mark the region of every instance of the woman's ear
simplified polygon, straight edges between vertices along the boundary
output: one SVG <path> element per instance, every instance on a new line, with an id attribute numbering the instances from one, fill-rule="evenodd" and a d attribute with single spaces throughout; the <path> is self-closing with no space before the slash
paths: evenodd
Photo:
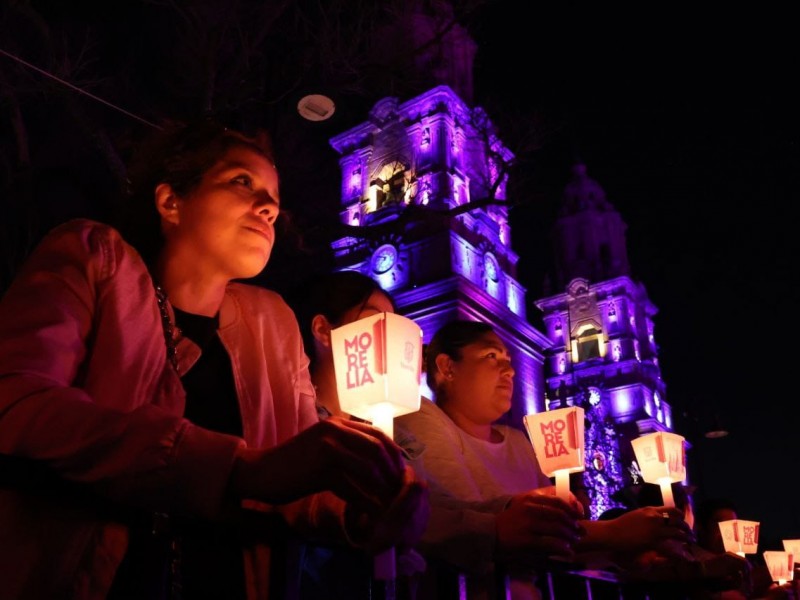
<path id="1" fill-rule="evenodd" d="M 162 183 L 155 188 L 155 200 L 156 208 L 163 221 L 175 225 L 179 224 L 178 198 L 170 184 Z"/>
<path id="2" fill-rule="evenodd" d="M 318 314 L 313 317 L 311 324 L 311 332 L 315 340 L 326 347 L 331 347 L 331 325 L 327 318 L 324 315 Z"/>
<path id="3" fill-rule="evenodd" d="M 453 376 L 453 364 L 454 362 L 450 356 L 443 353 L 441 353 L 436 356 L 435 363 L 439 374 L 446 380 L 452 380 Z"/>

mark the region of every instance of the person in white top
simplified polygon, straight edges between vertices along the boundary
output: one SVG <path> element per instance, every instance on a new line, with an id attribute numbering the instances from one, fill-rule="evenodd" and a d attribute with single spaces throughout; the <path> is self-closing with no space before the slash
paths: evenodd
<path id="1" fill-rule="evenodd" d="M 511 407 L 515 373 L 508 349 L 489 324 L 458 319 L 443 326 L 434 335 L 426 351 L 426 377 L 435 401 L 423 400 L 421 410 L 395 419 L 395 439 L 408 454 L 416 472 L 428 481 L 432 514 L 419 546 L 431 566 L 430 579 L 435 579 L 434 564 L 465 576 L 469 598 L 491 598 L 508 593 L 515 599 L 541 597 L 533 573 L 550 559 L 572 560 L 577 552 L 608 551 L 639 551 L 671 538 L 686 542 L 692 536 L 678 509 L 654 506 L 635 510 L 607 522 L 585 520 L 582 507 L 573 496 L 570 503 L 557 498 L 551 482 L 542 472 L 531 444 L 521 430 L 496 423 Z M 430 582 L 428 590 L 440 585 Z"/>

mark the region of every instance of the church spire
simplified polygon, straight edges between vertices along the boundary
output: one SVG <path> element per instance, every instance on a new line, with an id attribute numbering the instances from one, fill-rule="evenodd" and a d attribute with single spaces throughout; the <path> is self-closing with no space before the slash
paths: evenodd
<path id="1" fill-rule="evenodd" d="M 580 277 L 593 283 L 621 276 L 631 276 L 627 253 L 625 231 L 627 227 L 619 214 L 607 200 L 605 192 L 599 184 L 587 174 L 586 164 L 579 161 L 572 166 L 572 177 L 565 188 L 560 211 L 552 232 L 552 237 L 555 262 L 555 279 L 556 289 L 564 289 L 569 282 Z"/>

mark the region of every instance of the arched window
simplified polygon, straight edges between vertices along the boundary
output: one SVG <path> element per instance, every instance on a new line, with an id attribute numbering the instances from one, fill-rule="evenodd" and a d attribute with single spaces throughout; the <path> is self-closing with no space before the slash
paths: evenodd
<path id="1" fill-rule="evenodd" d="M 579 328 L 572 341 L 572 346 L 573 362 L 577 363 L 595 358 L 602 358 L 605 354 L 605 348 L 602 331 L 596 328 L 594 324 L 585 324 Z"/>

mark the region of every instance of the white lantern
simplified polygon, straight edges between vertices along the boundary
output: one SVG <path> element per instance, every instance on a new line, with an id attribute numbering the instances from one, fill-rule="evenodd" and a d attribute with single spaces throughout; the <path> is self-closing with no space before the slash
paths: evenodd
<path id="1" fill-rule="evenodd" d="M 422 332 L 419 326 L 409 318 L 391 313 L 379 313 L 331 330 L 331 340 L 336 380 L 340 404 L 343 411 L 371 422 L 391 437 L 393 433 L 393 417 L 420 410 L 420 384 Z"/>
<path id="2" fill-rule="evenodd" d="M 337 388 L 341 409 L 345 412 L 368 421 L 392 438 L 394 417 L 420 410 L 420 385 L 422 334 L 420 327 L 411 319 L 392 313 L 379 313 L 331 330 L 331 342 Z M 376 579 L 387 580 L 396 578 L 396 565 L 394 547 L 374 557 L 374 575 Z"/>
<path id="3" fill-rule="evenodd" d="M 764 551 L 763 554 L 764 559 L 773 581 L 781 585 L 793 579 L 794 571 L 794 558 L 792 553 L 784 551 Z"/>
<path id="4" fill-rule="evenodd" d="M 782 539 L 784 550 L 792 554 L 795 559 L 795 570 L 799 570 L 800 566 L 797 561 L 797 557 L 800 557 L 800 539 Z"/>
<path id="5" fill-rule="evenodd" d="M 583 471 L 585 466 L 584 413 L 583 408 L 573 406 L 524 416 L 523 421 L 543 472 L 549 477 L 556 477 L 556 492 L 559 498 L 567 499 L 569 495 L 569 474 Z"/>
<path id="6" fill-rule="evenodd" d="M 671 484 L 682 482 L 686 477 L 685 452 L 684 438 L 678 434 L 667 432 L 655 432 L 638 437 L 631 441 L 642 476 L 646 482 L 658 484 L 661 489 L 664 506 L 675 507 Z"/>
<path id="7" fill-rule="evenodd" d="M 733 552 L 743 557 L 746 554 L 753 554 L 757 552 L 759 534 L 760 522 L 737 519 L 722 521 L 718 522 L 726 552 Z"/>

